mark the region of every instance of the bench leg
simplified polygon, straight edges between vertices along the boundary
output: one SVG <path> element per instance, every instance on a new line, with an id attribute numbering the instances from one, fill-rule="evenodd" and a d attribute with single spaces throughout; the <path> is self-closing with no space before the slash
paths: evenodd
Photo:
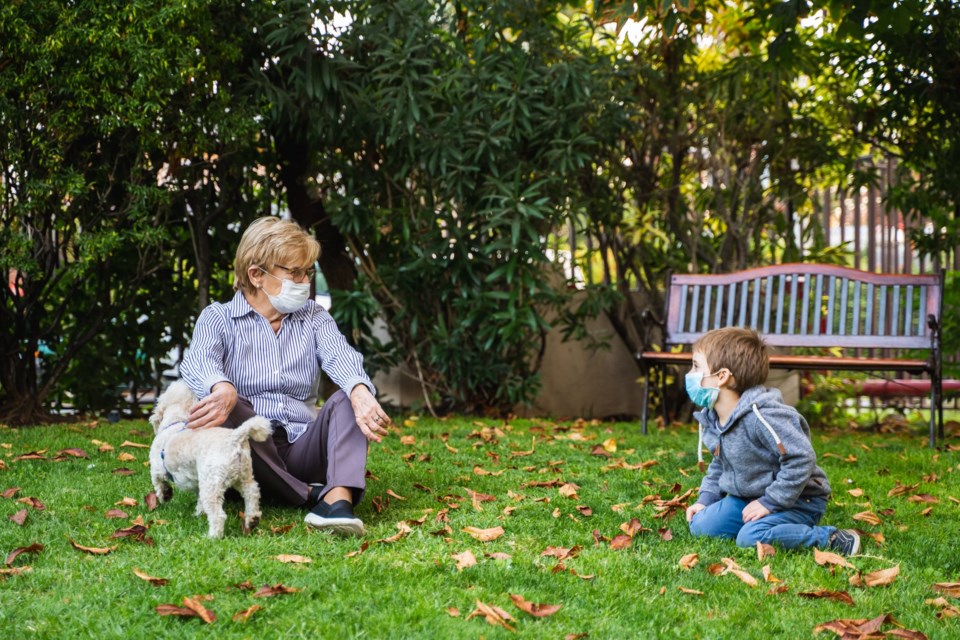
<path id="1" fill-rule="evenodd" d="M 650 377 L 652 369 L 648 369 L 645 378 L 643 394 L 642 412 L 641 416 L 642 434 L 647 435 L 647 426 L 648 406 L 650 382 Z"/>
<path id="2" fill-rule="evenodd" d="M 663 420 L 664 429 L 670 425 L 670 419 L 668 412 L 666 393 L 666 384 L 667 372 L 666 365 L 663 365 L 658 369 L 659 377 L 660 403 Z"/>

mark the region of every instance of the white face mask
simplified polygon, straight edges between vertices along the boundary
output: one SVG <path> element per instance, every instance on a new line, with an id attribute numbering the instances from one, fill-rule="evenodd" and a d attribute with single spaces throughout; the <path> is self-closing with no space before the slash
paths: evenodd
<path id="1" fill-rule="evenodd" d="M 310 283 L 297 283 L 291 280 L 279 278 L 261 268 L 264 273 L 281 282 L 281 289 L 280 293 L 274 296 L 264 291 L 275 310 L 281 313 L 286 314 L 294 313 L 302 308 L 308 300 L 310 293 Z"/>

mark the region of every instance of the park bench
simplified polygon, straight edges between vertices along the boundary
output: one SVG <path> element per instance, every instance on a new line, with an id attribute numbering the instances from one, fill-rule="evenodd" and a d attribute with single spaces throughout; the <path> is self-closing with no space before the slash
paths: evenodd
<path id="1" fill-rule="evenodd" d="M 913 375 L 927 374 L 929 379 L 908 382 L 903 391 L 930 394 L 930 446 L 935 446 L 936 424 L 943 438 L 942 361 L 940 323 L 944 275 L 883 275 L 833 265 L 798 263 L 757 268 L 728 274 L 672 275 L 669 279 L 663 325 L 664 343 L 661 351 L 645 351 L 636 355 L 646 374 L 642 412 L 643 430 L 645 434 L 652 371 L 671 365 L 690 367 L 692 356 L 689 350 L 677 351 L 678 347 L 691 345 L 708 330 L 730 326 L 752 327 L 761 333 L 770 347 L 803 348 L 806 353 L 775 353 L 770 356 L 771 369 L 826 371 L 901 372 Z M 661 404 L 665 408 L 665 375 L 659 376 Z M 917 352 L 926 352 L 926 357 L 917 357 Z M 883 357 L 872 355 L 879 350 Z"/>

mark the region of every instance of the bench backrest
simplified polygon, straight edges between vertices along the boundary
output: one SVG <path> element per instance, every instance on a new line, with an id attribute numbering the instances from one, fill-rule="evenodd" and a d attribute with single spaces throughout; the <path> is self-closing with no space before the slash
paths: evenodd
<path id="1" fill-rule="evenodd" d="M 729 274 L 671 275 L 667 301 L 666 344 L 691 344 L 708 330 L 730 326 L 752 327 L 762 333 L 768 345 L 784 347 L 817 347 L 931 349 L 931 333 L 927 318 L 932 315 L 939 323 L 943 275 L 899 275 L 879 274 L 831 265 L 797 263 L 758 268 Z"/>

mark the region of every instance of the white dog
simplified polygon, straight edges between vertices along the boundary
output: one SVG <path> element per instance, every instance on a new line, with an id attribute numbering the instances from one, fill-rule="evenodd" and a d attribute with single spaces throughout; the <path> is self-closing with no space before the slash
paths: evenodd
<path id="1" fill-rule="evenodd" d="M 181 489 L 199 492 L 196 515 L 206 514 L 209 522 L 208 538 L 222 538 L 226 516 L 223 507 L 224 495 L 228 488 L 236 488 L 244 498 L 244 532 L 248 533 L 259 524 L 260 515 L 260 489 L 253 476 L 249 439 L 261 442 L 271 436 L 272 428 L 268 420 L 258 416 L 249 419 L 236 429 L 217 427 L 198 429 L 187 429 L 186 424 L 190 410 L 197 399 L 185 383 L 177 380 L 158 399 L 150 420 L 156 433 L 150 451 L 151 478 L 160 502 L 167 502 L 173 495 L 172 483 Z"/>

